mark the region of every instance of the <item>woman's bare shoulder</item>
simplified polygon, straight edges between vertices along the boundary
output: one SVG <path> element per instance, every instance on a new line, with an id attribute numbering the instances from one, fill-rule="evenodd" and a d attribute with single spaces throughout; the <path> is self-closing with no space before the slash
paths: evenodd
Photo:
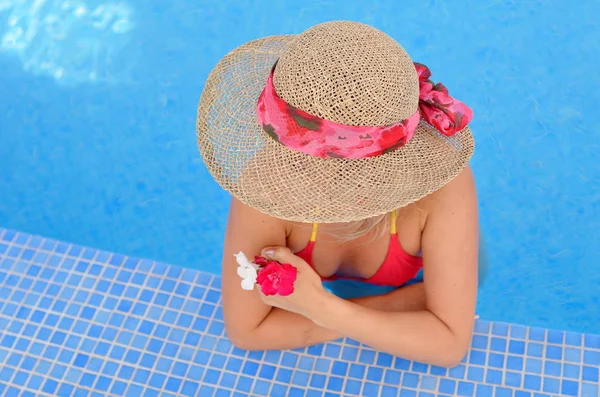
<path id="1" fill-rule="evenodd" d="M 427 217 L 430 213 L 445 211 L 452 211 L 453 205 L 450 204 L 466 200 L 470 201 L 476 198 L 477 194 L 474 176 L 471 167 L 467 166 L 464 170 L 459 173 L 455 178 L 440 189 L 420 200 L 417 204 L 424 212 Z"/>
<path id="2" fill-rule="evenodd" d="M 283 228 L 288 231 L 289 227 L 289 222 L 274 217 L 261 212 L 251 207 L 235 198 L 231 200 L 229 222 L 236 221 L 240 221 L 247 225 L 252 224 L 259 228 L 271 227 L 279 229 Z"/>

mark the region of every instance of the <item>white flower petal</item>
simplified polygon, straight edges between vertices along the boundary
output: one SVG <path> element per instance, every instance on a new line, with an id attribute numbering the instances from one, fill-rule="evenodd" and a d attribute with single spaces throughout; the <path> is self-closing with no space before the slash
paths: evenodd
<path id="1" fill-rule="evenodd" d="M 248 260 L 248 259 L 243 252 L 239 252 L 238 254 L 234 254 L 235 257 L 238 264 L 239 265 L 246 268 L 250 267 L 256 269 L 257 271 L 260 267 L 254 263 Z"/>
<path id="2" fill-rule="evenodd" d="M 234 254 L 234 255 L 236 258 L 237 263 L 241 266 L 246 267 L 253 267 L 253 265 L 247 258 L 243 252 L 239 252 L 238 254 Z"/>
<path id="3" fill-rule="evenodd" d="M 247 290 L 249 291 L 254 289 L 254 287 L 255 283 L 252 280 L 248 279 L 243 279 L 241 283 L 242 289 Z"/>
<path id="4" fill-rule="evenodd" d="M 250 267 L 241 267 L 241 266 L 237 268 L 237 273 L 241 278 L 246 279 L 250 278 L 251 279 L 256 279 L 257 275 L 257 271 L 254 268 Z"/>
<path id="5" fill-rule="evenodd" d="M 250 267 L 245 269 L 246 273 L 246 278 L 250 278 L 255 279 L 257 278 L 257 271 L 254 267 Z"/>
<path id="6" fill-rule="evenodd" d="M 237 273 L 242 279 L 246 278 L 246 271 L 244 267 L 240 266 L 237 269 Z"/>

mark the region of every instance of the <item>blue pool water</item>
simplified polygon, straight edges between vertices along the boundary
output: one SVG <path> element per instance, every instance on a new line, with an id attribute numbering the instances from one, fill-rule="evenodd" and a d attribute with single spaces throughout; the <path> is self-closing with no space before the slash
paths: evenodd
<path id="1" fill-rule="evenodd" d="M 206 2 L 174 1 L 36 0 L 0 0 L 0 226 L 115 252 L 218 273 L 228 196 L 212 181 L 201 162 L 195 144 L 195 109 L 207 73 L 225 53 L 248 40 L 267 35 L 299 32 L 316 23 L 333 19 L 350 19 L 368 23 L 382 29 L 402 43 L 415 60 L 429 65 L 436 79 L 444 81 L 454 95 L 474 107 L 476 115 L 473 125 L 478 145 L 472 165 L 478 179 L 482 223 L 490 260 L 489 278 L 481 291 L 478 312 L 485 319 L 582 332 L 600 333 L 600 243 L 600 147 L 595 115 L 599 101 L 600 32 L 597 11 L 600 1 L 573 2 L 566 0 L 527 1 L 493 0 L 347 2 L 342 8 L 334 1 L 245 2 L 237 0 Z"/>

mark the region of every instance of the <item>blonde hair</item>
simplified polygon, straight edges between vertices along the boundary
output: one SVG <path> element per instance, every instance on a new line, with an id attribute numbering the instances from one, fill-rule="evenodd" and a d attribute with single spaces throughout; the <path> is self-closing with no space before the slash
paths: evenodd
<path id="1" fill-rule="evenodd" d="M 383 235 L 391 232 L 392 218 L 392 213 L 389 213 L 362 220 L 352 222 L 337 224 L 331 224 L 327 225 L 326 234 L 334 240 L 341 243 L 352 241 L 370 234 L 370 237 L 363 242 L 366 244 L 370 243 L 379 238 Z M 422 213 L 423 208 L 419 206 L 419 201 L 404 207 L 410 211 L 415 210 Z M 396 220 L 403 218 L 407 215 L 407 211 L 396 211 Z"/>
<path id="2" fill-rule="evenodd" d="M 377 239 L 390 231 L 392 219 L 392 215 L 390 213 L 362 220 L 339 224 L 332 224 L 327 226 L 327 235 L 336 241 L 342 243 L 348 242 L 370 234 L 371 235 L 365 243 L 369 243 Z"/>

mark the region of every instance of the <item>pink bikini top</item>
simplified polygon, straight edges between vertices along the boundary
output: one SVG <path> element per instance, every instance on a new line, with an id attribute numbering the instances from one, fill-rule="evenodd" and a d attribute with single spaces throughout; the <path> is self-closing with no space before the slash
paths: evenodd
<path id="1" fill-rule="evenodd" d="M 401 286 L 416 276 L 419 271 L 423 266 L 423 258 L 408 254 L 402 247 L 398 238 L 396 227 L 396 212 L 392 212 L 392 219 L 390 241 L 387 254 L 383 263 L 374 275 L 368 278 L 344 277 L 334 275 L 330 277 L 321 277 L 322 281 L 349 280 L 362 281 L 377 285 L 390 286 Z M 313 258 L 314 247 L 316 243 L 317 227 L 318 226 L 315 222 L 310 240 L 305 248 L 295 254 L 303 259 L 314 269 Z"/>

